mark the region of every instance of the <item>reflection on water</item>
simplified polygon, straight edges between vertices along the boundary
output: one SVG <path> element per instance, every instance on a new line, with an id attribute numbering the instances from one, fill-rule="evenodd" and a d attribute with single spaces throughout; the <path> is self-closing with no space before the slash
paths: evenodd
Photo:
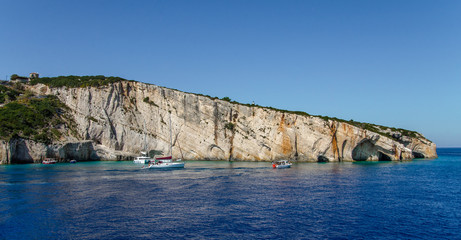
<path id="1" fill-rule="evenodd" d="M 408 162 L 350 163 L 298 163 L 287 169 L 272 169 L 270 163 L 187 161 L 185 169 L 165 170 L 142 169 L 130 162 L 94 162 L 71 164 L 41 165 L 37 164 L 27 165 L 0 166 L 0 239 L 115 239 L 169 239 L 173 238 L 250 239 L 260 238 L 280 239 L 351 238 L 439 238 L 455 239 L 461 237 L 459 230 L 461 210 L 461 180 L 459 174 L 461 167 L 459 155 L 441 155 L 439 159 L 430 161 L 422 160 Z"/>

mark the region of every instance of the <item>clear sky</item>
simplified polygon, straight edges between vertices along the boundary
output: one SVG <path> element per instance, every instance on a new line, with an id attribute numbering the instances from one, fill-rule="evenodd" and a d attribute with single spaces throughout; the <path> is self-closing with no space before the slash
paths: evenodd
<path id="1" fill-rule="evenodd" d="M 114 76 L 222 98 L 226 96 L 239 102 L 292 110 L 418 131 L 441 147 L 461 147 L 461 1 L 455 0 L 434 1 L 418 0 L 309 1 L 226 0 L 102 1 L 0 0 L 0 80 L 13 74 L 26 75 L 31 72 L 38 72 L 42 76 L 77 75 L 99 75 Z"/>

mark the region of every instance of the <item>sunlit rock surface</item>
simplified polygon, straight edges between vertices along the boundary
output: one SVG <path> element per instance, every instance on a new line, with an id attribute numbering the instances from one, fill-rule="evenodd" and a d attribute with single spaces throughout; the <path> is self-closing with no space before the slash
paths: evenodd
<path id="1" fill-rule="evenodd" d="M 68 106 L 76 121 L 80 141 L 91 141 L 91 147 L 83 148 L 77 156 L 89 159 L 126 160 L 144 150 L 158 150 L 168 154 L 170 142 L 170 118 L 173 146 L 173 156 L 187 160 L 196 160 L 201 159 L 214 160 L 269 161 L 280 159 L 287 159 L 299 161 L 384 161 L 409 160 L 416 157 L 436 158 L 436 145 L 417 133 L 415 137 L 404 136 L 389 129 L 383 130 L 386 134 L 375 132 L 354 126 L 346 122 L 270 109 L 257 106 L 238 104 L 195 94 L 185 93 L 180 91 L 138 82 L 124 81 L 101 87 L 79 88 L 49 88 L 44 85 L 35 85 L 30 88 L 38 94 L 53 94 Z M 5 143 L 0 151 L 0 158 L 5 163 L 8 154 L 11 163 L 12 156 L 22 145 L 14 145 Z M 16 156 L 26 162 L 47 151 L 42 146 L 30 146 L 30 151 L 38 153 Z M 65 157 L 74 156 L 68 154 L 66 149 Z M 68 142 L 77 140 L 69 137 Z"/>

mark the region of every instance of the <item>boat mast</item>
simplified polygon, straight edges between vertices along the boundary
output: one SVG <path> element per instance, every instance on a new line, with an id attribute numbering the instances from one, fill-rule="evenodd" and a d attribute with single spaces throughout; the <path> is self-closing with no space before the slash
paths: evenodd
<path id="1" fill-rule="evenodd" d="M 171 111 L 169 115 L 170 127 L 170 156 L 172 156 L 172 131 L 171 116 Z"/>
<path id="2" fill-rule="evenodd" d="M 146 156 L 150 155 L 147 153 L 147 146 L 146 131 L 146 123 L 144 118 L 144 152 L 146 152 Z"/>

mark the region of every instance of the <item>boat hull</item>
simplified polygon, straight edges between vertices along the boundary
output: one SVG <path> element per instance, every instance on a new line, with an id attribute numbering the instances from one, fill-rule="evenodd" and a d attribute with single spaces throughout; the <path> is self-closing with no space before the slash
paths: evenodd
<path id="1" fill-rule="evenodd" d="M 55 164 L 57 162 L 42 162 L 42 164 Z"/>
<path id="2" fill-rule="evenodd" d="M 153 169 L 158 169 L 175 168 L 184 168 L 185 164 L 185 162 L 164 162 L 166 163 L 162 163 L 150 165 L 144 168 Z"/>
<path id="3" fill-rule="evenodd" d="M 139 160 L 135 159 L 134 161 L 133 159 L 133 163 L 140 164 L 145 164 L 149 163 L 149 160 L 145 160 L 143 159 Z"/>
<path id="4" fill-rule="evenodd" d="M 272 164 L 273 169 L 274 168 L 290 168 L 292 164 L 292 163 L 286 160 L 282 160 L 274 162 Z"/>
<path id="5" fill-rule="evenodd" d="M 290 168 L 291 166 L 291 164 L 287 164 L 289 165 L 276 165 L 272 167 L 274 168 L 278 168 L 276 169 L 281 168 Z"/>
<path id="6" fill-rule="evenodd" d="M 140 164 L 145 164 L 149 163 L 152 159 L 150 157 L 146 156 L 144 152 L 141 153 L 144 154 L 144 155 L 136 157 L 133 161 L 133 163 Z"/>
<path id="7" fill-rule="evenodd" d="M 44 160 L 43 159 L 42 164 L 53 164 L 57 163 L 57 161 L 53 159 L 48 158 Z"/>

